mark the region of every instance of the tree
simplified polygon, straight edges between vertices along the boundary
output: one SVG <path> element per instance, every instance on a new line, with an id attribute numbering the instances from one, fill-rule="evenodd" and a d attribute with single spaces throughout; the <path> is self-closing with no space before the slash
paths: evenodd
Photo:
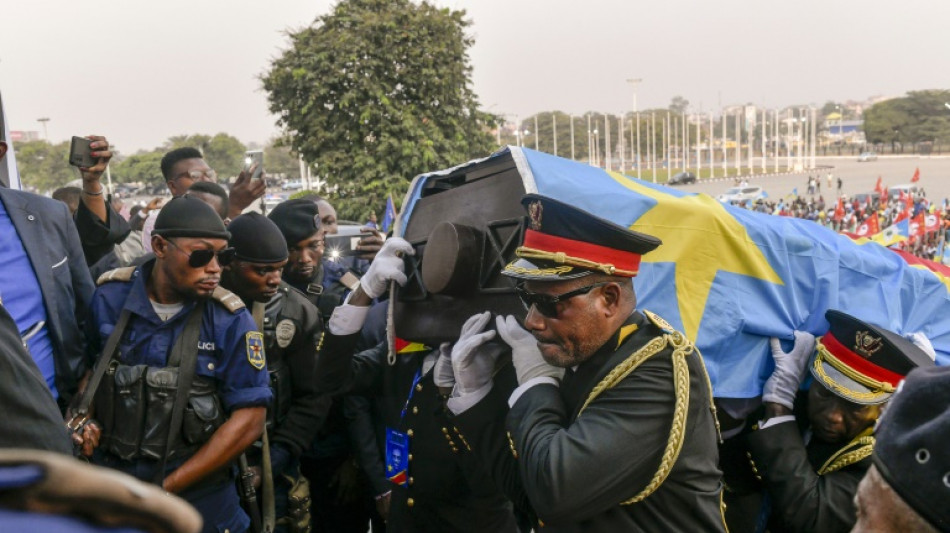
<path id="1" fill-rule="evenodd" d="M 869 143 L 910 143 L 931 142 L 950 139 L 950 114 L 944 104 L 950 100 L 950 91 L 946 90 L 911 91 L 904 97 L 892 99 L 877 103 L 866 110 L 864 114 L 864 130 Z"/>
<path id="2" fill-rule="evenodd" d="M 481 110 L 471 86 L 471 66 L 467 51 L 474 41 L 464 33 L 469 24 L 463 12 L 405 0 L 341 0 L 328 15 L 320 16 L 312 25 L 290 34 L 291 44 L 261 78 L 271 106 L 294 151 L 301 154 L 340 195 L 333 201 L 342 218 L 361 219 L 373 210 L 380 210 L 389 194 L 401 199 L 412 177 L 486 155 L 496 146 L 489 130 L 497 118 Z"/>
<path id="3" fill-rule="evenodd" d="M 292 153 L 290 149 L 282 143 L 280 139 L 271 139 L 264 148 L 264 154 L 265 170 L 268 176 L 278 177 L 279 176 L 288 179 L 299 179 L 300 175 L 300 166 L 296 154 Z"/>
<path id="4" fill-rule="evenodd" d="M 216 170 L 222 181 L 238 175 L 244 166 L 244 154 L 247 147 L 236 138 L 224 133 L 219 133 L 213 136 L 201 134 L 174 136 L 168 139 L 162 148 L 166 151 L 188 146 L 194 147 L 200 150 L 209 166 Z"/>
<path id="5" fill-rule="evenodd" d="M 670 111 L 675 114 L 681 114 L 686 112 L 689 106 L 689 101 L 685 98 L 679 95 L 673 97 L 669 107 Z"/>
<path id="6" fill-rule="evenodd" d="M 164 184 L 164 178 L 161 173 L 160 163 L 165 151 L 161 149 L 157 149 L 150 152 L 141 151 L 125 158 L 118 162 L 110 164 L 113 178 L 118 183 L 139 182 L 154 185 Z"/>
<path id="7" fill-rule="evenodd" d="M 20 143 L 15 147 L 18 171 L 23 183 L 40 191 L 49 191 L 63 186 L 70 181 L 80 178 L 79 173 L 68 164 L 70 143 L 66 141 L 56 145 L 52 145 L 44 140 Z"/>

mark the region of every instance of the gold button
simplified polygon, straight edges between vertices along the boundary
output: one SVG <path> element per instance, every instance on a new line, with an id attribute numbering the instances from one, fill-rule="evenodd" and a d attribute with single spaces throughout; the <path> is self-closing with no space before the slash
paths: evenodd
<path id="1" fill-rule="evenodd" d="M 215 368 L 215 367 L 214 363 L 208 363 L 207 367 L 209 371 L 213 371 Z"/>
<path id="2" fill-rule="evenodd" d="M 412 410 L 413 415 L 414 414 L 418 414 L 419 410 L 417 406 L 414 406 Z"/>
<path id="3" fill-rule="evenodd" d="M 422 391 L 423 387 L 422 388 L 422 384 L 417 384 L 415 388 L 415 389 L 417 392 Z"/>
<path id="4" fill-rule="evenodd" d="M 414 479 L 413 477 L 409 477 L 408 483 L 410 486 L 414 484 Z"/>
<path id="5" fill-rule="evenodd" d="M 443 433 L 448 434 L 448 432 L 447 428 L 443 427 L 442 430 Z"/>
<path id="6" fill-rule="evenodd" d="M 414 506 L 414 499 L 412 498 L 408 498 L 407 501 L 407 506 L 411 508 L 412 507 Z"/>
<path id="7" fill-rule="evenodd" d="M 407 431 L 407 435 L 410 437 L 413 437 L 414 435 L 414 433 L 412 429 L 410 429 Z"/>
<path id="8" fill-rule="evenodd" d="M 408 454 L 408 460 L 411 461 L 413 460 L 413 456 L 410 452 L 410 454 Z"/>

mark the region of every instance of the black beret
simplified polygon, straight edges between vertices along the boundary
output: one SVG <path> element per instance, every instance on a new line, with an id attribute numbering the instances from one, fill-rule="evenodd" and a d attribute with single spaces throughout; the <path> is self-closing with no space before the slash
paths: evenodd
<path id="1" fill-rule="evenodd" d="M 523 196 L 522 203 L 528 211 L 528 221 L 522 246 L 516 250 L 517 260 L 505 267 L 503 274 L 522 279 L 554 281 L 581 277 L 597 272 L 624 277 L 634 277 L 639 270 L 640 256 L 654 249 L 661 244 L 660 238 L 636 232 L 554 199 L 535 194 Z"/>
<path id="2" fill-rule="evenodd" d="M 816 355 L 810 369 L 813 377 L 838 396 L 851 402 L 866 405 L 883 403 L 889 399 L 898 383 L 914 368 L 935 365 L 926 353 L 910 341 L 898 334 L 837 310 L 828 310 L 824 316 L 830 325 L 828 332 L 818 340 Z"/>
<path id="3" fill-rule="evenodd" d="M 277 205 L 268 216 L 277 226 L 288 244 L 293 245 L 310 237 L 320 230 L 320 219 L 317 206 L 313 201 L 304 199 L 296 199 L 283 202 Z"/>
<path id="4" fill-rule="evenodd" d="M 877 425 L 873 461 L 882 476 L 904 501 L 939 531 L 950 532 L 950 455 L 947 451 L 950 440 L 950 368 L 942 367 L 917 368 L 910 372 L 895 394 Z"/>
<path id="5" fill-rule="evenodd" d="M 165 238 L 178 237 L 208 238 L 229 239 L 230 235 L 219 215 L 208 204 L 196 198 L 183 196 L 174 198 L 167 203 L 158 214 L 152 234 L 161 236 Z"/>
<path id="6" fill-rule="evenodd" d="M 238 216 L 232 221 L 228 227 L 231 234 L 229 245 L 234 248 L 236 259 L 257 263 L 277 263 L 288 259 L 288 248 L 282 234 L 276 224 L 266 217 L 256 212 L 252 212 Z"/>

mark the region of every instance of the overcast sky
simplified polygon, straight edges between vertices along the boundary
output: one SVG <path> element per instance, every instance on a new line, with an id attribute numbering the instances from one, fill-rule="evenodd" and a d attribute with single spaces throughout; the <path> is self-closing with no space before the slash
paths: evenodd
<path id="1" fill-rule="evenodd" d="M 692 110 L 716 110 L 721 105 L 751 102 L 769 107 L 902 94 L 909 90 L 950 87 L 950 2 L 943 0 L 804 0 L 780 2 L 757 0 L 670 0 L 649 2 L 642 0 L 436 0 L 437 5 L 467 9 L 475 44 L 471 51 L 475 88 L 486 110 L 523 118 L 539 111 L 558 109 L 568 112 L 631 110 L 633 95 L 627 78 L 643 78 L 637 93 L 640 109 L 667 106 L 675 94 L 689 99 Z M 103 133 L 124 153 L 154 148 L 175 134 L 228 132 L 245 142 L 263 142 L 278 132 L 257 78 L 285 45 L 284 30 L 305 26 L 331 8 L 327 0 L 161 0 L 100 0 L 91 3 L 72 0 L 0 0 L 0 85 L 12 130 L 43 130 L 36 118 L 48 117 L 49 138 L 55 142 L 76 134 Z"/>

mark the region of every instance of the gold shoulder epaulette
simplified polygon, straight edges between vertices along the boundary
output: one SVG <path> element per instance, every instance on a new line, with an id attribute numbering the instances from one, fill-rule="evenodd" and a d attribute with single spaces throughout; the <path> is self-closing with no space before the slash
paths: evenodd
<path id="1" fill-rule="evenodd" d="M 825 475 L 842 469 L 846 467 L 864 460 L 872 455 L 875 437 L 864 432 L 839 450 L 828 459 L 817 472 L 820 475 Z"/>
<path id="2" fill-rule="evenodd" d="M 212 298 L 218 302 L 231 312 L 234 313 L 243 308 L 246 308 L 244 302 L 235 294 L 230 291 L 219 286 L 212 292 Z"/>
<path id="3" fill-rule="evenodd" d="M 644 315 L 648 318 L 648 320 L 665 333 L 669 333 L 671 334 L 675 332 L 675 329 L 665 320 L 654 313 L 646 310 L 643 310 Z"/>
<path id="4" fill-rule="evenodd" d="M 98 287 L 104 284 L 104 283 L 116 281 L 123 282 L 127 282 L 131 280 L 136 268 L 137 267 L 131 266 L 110 270 L 100 275 L 96 283 Z"/>

